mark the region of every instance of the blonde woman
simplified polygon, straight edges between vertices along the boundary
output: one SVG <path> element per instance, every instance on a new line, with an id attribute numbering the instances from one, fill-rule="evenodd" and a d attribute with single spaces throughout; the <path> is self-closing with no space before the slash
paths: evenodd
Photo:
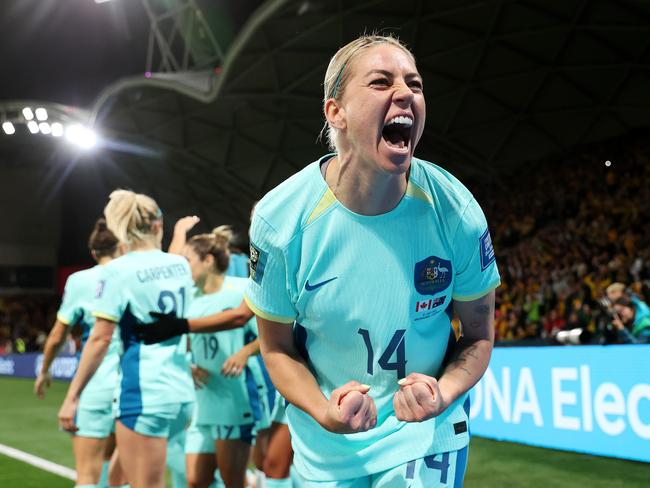
<path id="1" fill-rule="evenodd" d="M 105 355 L 111 337 L 118 326 L 124 349 L 120 362 L 122 376 L 117 397 L 117 411 L 116 434 L 123 469 L 132 488 L 161 488 L 165 486 L 164 476 L 167 440 L 186 427 L 190 419 L 194 400 L 194 390 L 188 361 L 184 349 L 179 346 L 180 336 L 155 345 L 144 345 L 135 339 L 133 329 L 137 322 L 151 322 L 149 311 L 154 310 L 184 316 L 189 306 L 193 284 L 190 268 L 186 260 L 179 256 L 165 253 L 160 250 L 162 238 L 162 214 L 156 202 L 148 196 L 118 189 L 111 194 L 104 212 L 108 227 L 126 247 L 126 254 L 108 264 L 97 286 L 97 298 L 92 308 L 96 319 L 94 328 L 82 353 L 77 374 L 71 384 L 59 414 L 59 423 L 65 430 L 74 431 L 79 397 Z"/>
<path id="2" fill-rule="evenodd" d="M 287 413 L 295 455 L 294 462 L 305 488 L 434 487 L 462 486 L 469 439 L 465 402 L 468 391 L 486 371 L 493 344 L 494 290 L 500 282 L 485 216 L 468 190 L 446 170 L 412 156 L 424 129 L 426 111 L 423 83 L 412 54 L 393 37 L 363 36 L 340 49 L 331 60 L 325 76 L 323 108 L 333 154 L 326 155 L 269 192 L 256 206 L 251 227 L 251 278 L 245 300 L 258 317 L 262 354 L 274 384 L 288 402 Z M 449 344 L 452 310 L 456 311 L 464 327 L 460 341 Z"/>

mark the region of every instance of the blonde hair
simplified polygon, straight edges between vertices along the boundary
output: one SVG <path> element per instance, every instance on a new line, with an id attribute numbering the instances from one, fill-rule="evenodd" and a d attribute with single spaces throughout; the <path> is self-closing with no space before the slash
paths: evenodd
<path id="1" fill-rule="evenodd" d="M 215 228 L 208 234 L 202 234 L 194 236 L 188 241 L 188 245 L 193 249 L 202 261 L 209 255 L 213 255 L 216 271 L 223 274 L 227 269 L 230 261 L 230 254 L 229 247 L 234 235 L 231 226 L 223 225 Z"/>
<path id="2" fill-rule="evenodd" d="M 330 60 L 325 76 L 323 84 L 324 88 L 323 109 L 328 99 L 340 100 L 344 93 L 352 71 L 350 67 L 352 63 L 365 49 L 383 44 L 388 44 L 403 50 L 415 64 L 415 59 L 413 55 L 403 43 L 397 38 L 390 35 L 365 34 L 340 48 Z M 329 125 L 327 119 L 321 132 L 321 136 L 325 133 L 328 145 L 331 150 L 337 151 L 337 130 Z"/>
<path id="3" fill-rule="evenodd" d="M 162 219 L 162 214 L 156 202 L 148 196 L 143 194 L 137 194 L 131 191 L 120 189 L 112 192 L 109 197 L 109 201 L 104 210 L 107 226 L 120 241 L 126 244 L 144 240 L 153 233 L 153 223 Z"/>

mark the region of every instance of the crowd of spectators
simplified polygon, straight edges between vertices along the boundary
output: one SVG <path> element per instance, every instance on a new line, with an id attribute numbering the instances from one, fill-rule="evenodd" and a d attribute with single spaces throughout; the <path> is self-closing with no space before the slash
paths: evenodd
<path id="1" fill-rule="evenodd" d="M 52 295 L 14 295 L 0 297 L 0 355 L 14 353 L 22 353 L 42 350 L 49 329 L 54 322 L 58 303 L 57 297 Z"/>
<path id="2" fill-rule="evenodd" d="M 612 320 L 599 302 L 608 286 L 615 282 L 624 283 L 639 297 L 650 303 L 650 150 L 647 137 L 629 136 L 620 140 L 588 148 L 559 160 L 525 165 L 517 172 L 503 179 L 500 186 L 479 194 L 490 224 L 502 281 L 496 296 L 496 340 L 501 341 L 528 339 L 553 339 L 559 330 L 582 328 L 603 339 L 603 327 Z"/>
<path id="3" fill-rule="evenodd" d="M 650 145 L 647 137 L 635 135 L 587 148 L 561 158 L 522 165 L 490 186 L 468 182 L 484 209 L 489 221 L 502 281 L 496 295 L 496 341 L 543 340 L 552 342 L 558 331 L 582 328 L 597 336 L 611 319 L 599 302 L 608 286 L 615 282 L 624 283 L 640 298 L 650 304 Z M 0 354 L 42 350 L 46 335 L 54 320 L 59 299 L 55 296 L 26 296 L 0 297 Z"/>

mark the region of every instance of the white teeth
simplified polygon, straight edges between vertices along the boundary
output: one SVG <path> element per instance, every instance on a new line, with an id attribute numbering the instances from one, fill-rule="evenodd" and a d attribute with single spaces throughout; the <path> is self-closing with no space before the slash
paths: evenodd
<path id="1" fill-rule="evenodd" d="M 385 125 L 387 126 L 393 124 L 399 124 L 404 125 L 408 127 L 412 126 L 413 122 L 413 119 L 407 116 L 398 116 L 388 121 Z"/>

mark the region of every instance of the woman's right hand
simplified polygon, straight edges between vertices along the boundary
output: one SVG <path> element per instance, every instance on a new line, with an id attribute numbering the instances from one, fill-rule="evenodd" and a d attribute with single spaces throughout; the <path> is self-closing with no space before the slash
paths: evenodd
<path id="1" fill-rule="evenodd" d="M 66 397 L 58 413 L 59 427 L 63 430 L 71 433 L 75 433 L 79 428 L 75 425 L 75 418 L 77 410 L 79 398 L 70 398 Z"/>
<path id="2" fill-rule="evenodd" d="M 51 386 L 51 375 L 48 371 L 47 373 L 40 373 L 37 377 L 34 386 L 34 393 L 42 400 L 45 396 L 45 390 Z"/>
<path id="3" fill-rule="evenodd" d="M 367 431 L 375 426 L 377 421 L 377 410 L 373 399 L 368 394 L 370 387 L 355 381 L 351 381 L 333 391 L 328 402 L 326 410 L 322 418 L 319 422 L 323 428 L 331 432 L 343 434 Z"/>
<path id="4" fill-rule="evenodd" d="M 199 217 L 195 216 L 187 216 L 178 220 L 175 224 L 174 229 L 174 233 L 177 233 L 185 235 L 190 230 L 200 221 Z"/>
<path id="5" fill-rule="evenodd" d="M 209 371 L 196 365 L 191 365 L 191 373 L 194 383 L 195 389 L 199 389 L 203 388 L 206 384 L 208 380 L 209 375 Z"/>

